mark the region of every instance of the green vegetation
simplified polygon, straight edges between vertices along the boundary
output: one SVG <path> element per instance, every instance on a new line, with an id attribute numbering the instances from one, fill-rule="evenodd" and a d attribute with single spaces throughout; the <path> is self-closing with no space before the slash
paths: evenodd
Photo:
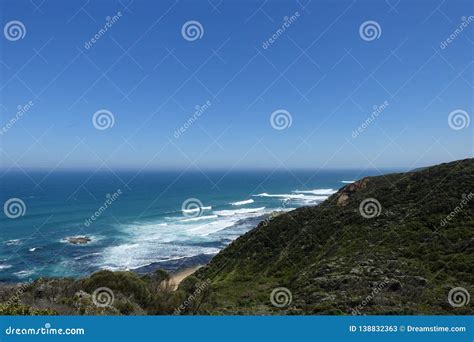
<path id="1" fill-rule="evenodd" d="M 216 256 L 210 263 L 182 282 L 177 291 L 173 290 L 168 273 L 161 270 L 143 277 L 131 272 L 100 271 L 84 279 L 41 279 L 26 287 L 7 285 L 0 285 L 0 314 L 34 315 L 41 314 L 130 315 L 159 314 L 328 314 L 332 315 L 365 314 L 473 314 L 472 302 L 455 308 L 448 301 L 448 292 L 455 287 L 462 287 L 473 296 L 474 234 L 474 158 L 404 173 L 366 178 L 346 186 L 319 206 L 301 208 L 285 214 L 273 216 L 233 242 Z M 286 287 L 291 293 L 292 300 L 281 307 L 272 305 L 270 298 L 272 291 L 279 287 Z M 113 292 L 113 302 L 109 305 L 101 306 L 94 303 L 94 291 L 105 287 Z M 376 215 L 369 219 L 362 215 L 359 206 L 365 199 L 376 199 L 382 208 L 373 207 Z M 374 213 L 367 209 L 364 213 L 369 216 Z"/>
<path id="2" fill-rule="evenodd" d="M 474 295 L 474 255 L 473 251 L 474 233 L 474 193 L 471 200 L 466 200 L 474 188 L 474 160 L 470 159 L 422 169 L 415 172 L 366 178 L 343 188 L 319 206 L 301 208 L 277 217 L 242 236 L 216 256 L 207 266 L 200 269 L 195 275 L 201 279 L 211 278 L 211 296 L 201 307 L 200 314 L 350 314 L 356 312 L 360 314 L 473 314 L 472 303 L 455 309 L 448 302 L 448 291 L 454 287 L 463 287 Z M 270 301 L 271 291 L 277 287 L 287 287 L 292 293 L 292 303 L 282 308 L 274 307 Z M 364 218 L 359 211 L 360 202 L 368 198 L 375 198 L 381 205 L 380 215 L 372 218 Z M 377 293 L 373 292 L 377 285 L 381 288 Z M 450 219 L 445 218 L 454 212 Z"/>
<path id="3" fill-rule="evenodd" d="M 0 315 L 53 315 L 58 314 L 54 310 L 48 309 L 36 309 L 26 305 L 22 304 L 16 296 L 15 298 L 8 303 L 0 303 Z"/>
<path id="4" fill-rule="evenodd" d="M 176 309 L 184 302 L 188 294 L 183 290 L 174 291 L 169 281 L 170 277 L 165 271 L 159 270 L 151 274 L 140 276 L 132 272 L 122 272 L 100 271 L 86 278 L 75 280 L 66 278 L 58 279 L 40 279 L 34 282 L 27 287 L 20 285 L 5 285 L 0 288 L 0 315 L 53 315 L 57 314 L 68 315 L 155 315 L 174 314 Z M 193 287 L 199 284 L 192 284 L 187 280 L 187 291 L 193 291 Z"/>

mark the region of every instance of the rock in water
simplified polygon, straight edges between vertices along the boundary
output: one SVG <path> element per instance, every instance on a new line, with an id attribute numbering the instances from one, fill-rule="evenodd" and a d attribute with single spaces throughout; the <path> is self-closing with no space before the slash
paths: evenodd
<path id="1" fill-rule="evenodd" d="M 75 237 L 68 237 L 67 240 L 69 243 L 77 245 L 80 244 L 80 245 L 89 243 L 91 240 L 91 238 L 86 236 L 77 236 Z"/>

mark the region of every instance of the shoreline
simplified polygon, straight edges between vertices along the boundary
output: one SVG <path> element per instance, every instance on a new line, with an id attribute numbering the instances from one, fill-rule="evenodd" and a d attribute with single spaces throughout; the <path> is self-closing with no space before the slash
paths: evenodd
<path id="1" fill-rule="evenodd" d="M 178 289 L 179 285 L 184 279 L 193 274 L 199 269 L 205 265 L 196 265 L 198 266 L 194 266 L 183 269 L 172 274 L 170 276 L 169 280 L 167 281 L 169 285 L 173 287 L 173 291 L 175 291 Z"/>
<path id="2" fill-rule="evenodd" d="M 167 280 L 172 287 L 173 285 L 173 290 L 176 290 L 181 282 L 187 277 L 195 273 L 197 270 L 206 265 L 205 263 L 201 264 L 183 267 L 184 268 L 179 268 L 171 272 L 165 270 L 169 275 L 169 279 Z M 44 279 L 50 280 L 65 279 L 70 279 L 75 281 L 87 278 L 96 272 L 93 272 L 88 275 L 83 277 L 40 277 L 33 280 L 29 279 L 21 280 L 0 280 L 0 287 L 7 286 L 15 286 L 27 283 L 31 283 L 37 280 Z M 127 271 L 134 273 L 138 275 L 144 275 L 152 273 L 138 273 L 133 270 Z"/>
<path id="3" fill-rule="evenodd" d="M 94 273 L 106 270 L 114 272 L 121 271 L 126 271 L 134 273 L 140 276 L 149 275 L 158 270 L 162 270 L 168 273 L 174 284 L 172 290 L 176 290 L 180 283 L 188 276 L 207 264 L 221 251 L 227 247 L 227 244 L 221 245 L 218 253 L 201 254 L 188 257 L 187 256 L 169 260 L 156 262 L 130 269 L 98 269 L 83 275 L 71 276 L 51 276 L 27 277 L 23 279 L 0 279 L 0 286 L 12 285 L 13 286 L 27 283 L 31 283 L 37 280 L 71 279 L 75 281 L 91 277 Z M 283 213 L 298 209 L 299 208 L 292 208 L 289 210 L 280 210 L 276 209 L 269 213 L 253 217 L 242 218 L 233 225 L 225 228 L 222 230 L 231 229 L 237 224 L 240 224 L 248 222 L 252 222 L 252 227 L 249 231 L 256 228 L 261 222 L 265 222 L 268 217 L 274 217 Z M 79 238 L 90 239 L 90 236 L 75 236 L 71 238 Z M 68 242 L 72 245 L 76 245 L 65 238 L 64 242 Z M 92 240 L 85 243 L 86 244 L 92 242 Z"/>

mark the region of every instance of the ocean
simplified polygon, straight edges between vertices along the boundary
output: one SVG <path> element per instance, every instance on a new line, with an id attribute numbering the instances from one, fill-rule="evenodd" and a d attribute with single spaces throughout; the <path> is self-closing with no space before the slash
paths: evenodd
<path id="1" fill-rule="evenodd" d="M 159 268 L 171 271 L 187 266 L 206 262 L 233 240 L 253 228 L 273 211 L 288 211 L 302 206 L 317 205 L 341 187 L 357 179 L 379 173 L 367 170 L 313 171 L 300 170 L 290 171 L 231 171 L 182 172 L 174 171 L 103 171 L 62 171 L 51 172 L 33 171 L 3 171 L 1 176 L 0 203 L 5 204 L 0 219 L 0 281 L 22 281 L 44 277 L 82 277 L 100 269 L 148 271 Z M 88 237 L 90 242 L 82 244 L 74 244 L 69 240 L 75 237 Z"/>

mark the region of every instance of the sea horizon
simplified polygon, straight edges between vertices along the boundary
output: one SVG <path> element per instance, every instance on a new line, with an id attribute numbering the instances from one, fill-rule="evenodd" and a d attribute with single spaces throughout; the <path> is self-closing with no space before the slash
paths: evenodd
<path id="1" fill-rule="evenodd" d="M 0 245 L 0 312 L 5 318 L 0 328 L 0 341 L 30 335 L 42 340 L 54 335 L 82 335 L 88 341 L 219 340 L 255 342 L 334 340 L 355 341 L 383 337 L 392 340 L 461 340 L 473 332 L 465 317 L 473 314 L 474 150 L 473 129 L 474 1 L 464 0 L 323 1 L 277 0 L 233 1 L 151 0 L 0 0 L 3 34 L 0 41 Z M 165 316 L 208 316 L 205 323 Z M 29 319 L 4 316 L 31 315 Z"/>
<path id="2" fill-rule="evenodd" d="M 16 197 L 22 201 L 26 215 L 13 220 L 3 216 L 0 220 L 2 227 L 0 234 L 0 281 L 22 281 L 44 277 L 83 277 L 101 269 L 120 270 L 135 270 L 142 273 L 161 268 L 169 272 L 205 263 L 231 242 L 253 228 L 275 211 L 289 211 L 303 206 L 319 204 L 340 188 L 365 176 L 379 175 L 380 171 L 359 169 L 312 172 L 305 170 L 279 170 L 271 172 L 260 170 L 235 170 L 230 172 L 216 171 L 204 173 L 189 171 L 182 173 L 175 171 L 150 171 L 137 174 L 127 171 L 106 171 L 94 173 L 79 170 L 68 172 L 56 171 L 50 174 L 42 172 L 30 173 L 28 177 L 11 171 L 3 175 L 1 201 Z M 80 237 L 91 239 L 82 243 L 71 243 L 70 239 Z"/>

